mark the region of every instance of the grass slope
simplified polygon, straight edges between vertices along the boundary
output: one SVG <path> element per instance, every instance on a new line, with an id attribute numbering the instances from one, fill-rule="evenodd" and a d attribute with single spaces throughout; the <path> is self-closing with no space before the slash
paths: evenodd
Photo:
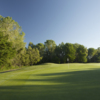
<path id="1" fill-rule="evenodd" d="M 0 100 L 99 100 L 100 98 L 100 64 L 69 64 L 69 69 L 67 64 L 44 64 L 42 65 L 38 65 L 21 69 L 19 70 L 8 72 L 0 72 Z"/>

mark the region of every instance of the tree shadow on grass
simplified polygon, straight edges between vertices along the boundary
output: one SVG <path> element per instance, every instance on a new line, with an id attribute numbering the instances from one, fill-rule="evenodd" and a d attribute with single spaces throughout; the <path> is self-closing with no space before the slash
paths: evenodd
<path id="1" fill-rule="evenodd" d="M 4 71 L 0 72 L 0 74 L 3 73 L 11 72 L 14 71 L 22 69 L 20 68 L 18 69 L 14 69 L 6 71 Z"/>
<path id="2" fill-rule="evenodd" d="M 100 70 L 98 69 L 94 70 L 82 71 L 64 72 L 60 73 L 42 74 L 37 74 L 37 76 L 41 76 L 45 77 L 46 76 L 50 76 L 44 79 L 34 79 L 34 75 L 33 74 L 32 79 L 13 79 L 9 81 L 13 81 L 20 82 L 22 81 L 34 83 L 34 82 L 38 81 L 38 83 L 41 82 L 61 83 L 62 84 L 49 85 L 51 84 L 43 85 L 44 84 L 40 85 L 37 84 L 33 85 L 28 85 L 10 86 L 0 86 L 0 96 L 1 100 L 99 100 L 100 98 Z M 51 77 L 53 76 L 59 76 L 57 77 Z"/>

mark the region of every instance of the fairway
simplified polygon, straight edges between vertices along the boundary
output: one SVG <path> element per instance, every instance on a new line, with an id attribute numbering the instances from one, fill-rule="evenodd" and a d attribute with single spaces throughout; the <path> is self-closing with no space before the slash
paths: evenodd
<path id="1" fill-rule="evenodd" d="M 4 72 L 0 72 L 0 100 L 99 100 L 100 98 L 100 65 L 99 63 L 81 64 L 83 63 L 77 64 L 79 63 L 73 64 L 69 64 L 69 68 L 68 69 L 68 64 L 60 64 L 46 63 L 48 64 L 36 65 L 25 68 L 20 69 L 15 71 Z"/>

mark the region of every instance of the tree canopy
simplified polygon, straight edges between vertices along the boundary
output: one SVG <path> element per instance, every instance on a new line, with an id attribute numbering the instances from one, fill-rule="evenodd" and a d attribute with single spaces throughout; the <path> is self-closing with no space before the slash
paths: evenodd
<path id="1" fill-rule="evenodd" d="M 8 39 L 8 35 L 4 36 L 3 33 L 0 32 L 0 64 L 1 66 L 5 66 L 6 63 L 7 65 L 9 61 L 8 60 L 14 57 L 16 53 L 16 48 L 12 48 L 12 42 L 8 42 L 7 39 Z"/>
<path id="2" fill-rule="evenodd" d="M 26 66 L 31 65 L 48 62 L 61 63 L 67 63 L 67 58 L 69 58 L 69 61 L 70 63 L 75 62 L 81 63 L 88 62 L 100 62 L 100 47 L 99 47 L 96 49 L 92 48 L 88 48 L 88 49 L 83 45 L 77 43 L 71 44 L 73 43 L 64 43 L 62 42 L 58 45 L 57 46 L 54 40 L 47 40 L 43 43 L 38 43 L 35 45 L 34 43 L 30 42 L 29 41 L 28 47 L 25 47 L 26 43 L 24 42 L 24 38 L 25 34 L 22 30 L 21 26 L 10 17 L 9 16 L 7 17 L 0 16 L 0 66 L 15 66 L 13 67 L 20 66 Z"/>

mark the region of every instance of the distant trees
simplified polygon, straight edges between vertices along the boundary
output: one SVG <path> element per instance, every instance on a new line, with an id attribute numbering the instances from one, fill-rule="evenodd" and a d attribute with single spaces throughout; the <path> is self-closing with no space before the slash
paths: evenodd
<path id="1" fill-rule="evenodd" d="M 93 48 L 89 48 L 88 51 L 88 62 L 92 62 L 92 59 L 94 55 L 95 55 L 97 51 Z"/>
<path id="2" fill-rule="evenodd" d="M 65 61 L 68 57 L 69 59 L 70 60 L 68 61 L 73 62 L 75 58 L 75 53 L 76 51 L 74 47 L 73 48 L 73 44 L 69 43 L 66 43 L 64 46 L 65 59 Z"/>
<path id="3" fill-rule="evenodd" d="M 53 58 L 55 54 L 54 53 L 55 47 L 56 49 L 56 45 L 55 41 L 51 40 L 46 40 L 46 42 L 44 44 L 45 49 L 44 50 L 44 61 L 49 62 L 53 62 Z"/>
<path id="4" fill-rule="evenodd" d="M 27 53 L 29 56 L 29 65 L 31 65 L 35 64 L 41 60 L 42 58 L 41 56 L 40 58 L 39 50 L 37 48 L 33 48 L 32 50 L 31 46 L 29 46 L 27 52 Z"/>
<path id="5" fill-rule="evenodd" d="M 36 44 L 36 47 L 39 51 L 41 57 L 43 57 L 44 53 L 44 51 L 45 47 L 43 43 L 40 43 Z"/>
<path id="6" fill-rule="evenodd" d="M 82 45 L 79 45 L 76 52 L 77 52 L 77 56 L 76 56 L 78 60 L 78 62 L 87 62 L 87 58 L 88 52 L 87 48 Z"/>
<path id="7" fill-rule="evenodd" d="M 65 63 L 66 62 L 66 58 L 65 58 L 65 44 L 63 42 L 57 46 L 57 51 L 55 50 L 56 55 L 58 55 L 58 58 L 59 58 L 59 63 Z M 57 52 L 57 51 L 59 51 Z"/>
<path id="8" fill-rule="evenodd" d="M 33 65 L 39 63 L 51 62 L 58 63 L 65 63 L 67 62 L 67 58 L 69 58 L 69 62 L 76 62 L 80 63 L 89 62 L 100 62 L 100 47 L 96 49 L 92 48 L 88 48 L 88 49 L 84 46 L 80 44 L 76 43 L 75 44 L 69 43 L 62 43 L 58 45 L 56 45 L 55 41 L 51 40 L 46 40 L 43 45 L 43 43 L 40 43 L 36 44 L 36 45 L 31 42 L 28 44 L 28 47 L 25 47 L 26 43 L 24 43 L 24 39 L 25 33 L 22 31 L 21 26 L 10 17 L 6 17 L 0 16 L 0 68 L 4 66 L 20 66 L 18 67 L 23 66 Z"/>
<path id="9" fill-rule="evenodd" d="M 67 58 L 69 58 L 69 62 L 76 62 L 80 63 L 89 62 L 100 62 L 100 48 L 96 49 L 92 48 L 87 49 L 86 47 L 80 44 L 76 43 L 75 44 L 67 43 L 64 44 L 63 42 L 57 46 L 55 42 L 56 41 L 50 40 L 46 40 L 46 43 L 45 41 L 43 45 L 43 43 L 39 43 L 35 45 L 34 46 L 32 42 L 29 43 L 29 46 L 27 49 L 26 47 L 27 51 L 28 51 L 29 47 L 30 47 L 38 50 L 41 58 L 38 61 L 38 63 L 52 62 L 57 63 L 65 63 L 67 62 Z M 33 53 L 30 53 L 31 57 L 32 56 L 31 54 Z"/>
<path id="10" fill-rule="evenodd" d="M 69 58 L 70 62 L 73 62 L 75 58 L 75 54 L 76 50 L 74 49 L 73 44 L 69 43 L 64 44 L 63 42 L 57 46 L 56 47 L 54 54 L 55 54 L 54 57 L 55 55 L 54 59 L 56 59 L 56 62 L 62 63 L 66 63 L 67 62 L 67 58 Z"/>
<path id="11" fill-rule="evenodd" d="M 94 49 L 93 56 L 91 59 L 91 62 L 100 62 L 100 47 L 96 48 L 98 49 Z"/>

